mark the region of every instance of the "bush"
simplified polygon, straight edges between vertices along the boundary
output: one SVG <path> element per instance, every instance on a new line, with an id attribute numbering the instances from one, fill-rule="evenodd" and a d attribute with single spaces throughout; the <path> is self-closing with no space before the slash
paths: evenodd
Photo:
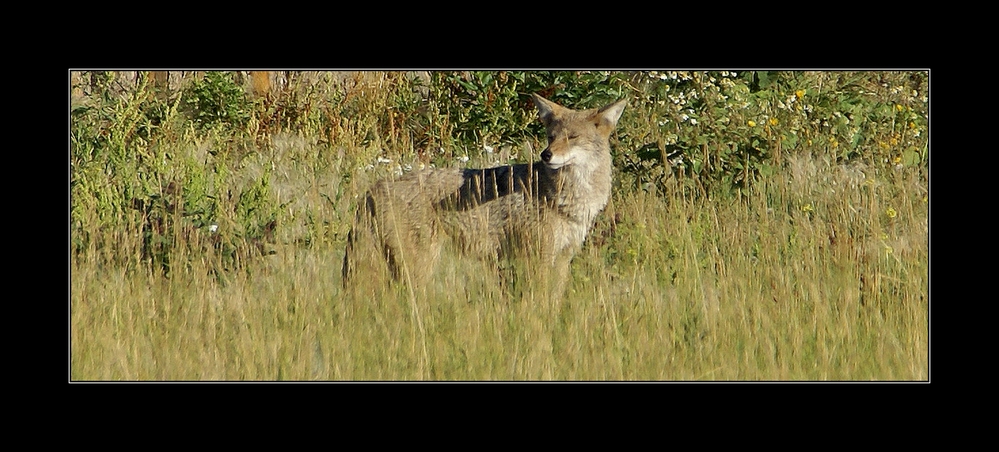
<path id="1" fill-rule="evenodd" d="M 231 128 L 239 128 L 245 126 L 250 118 L 253 110 L 252 105 L 240 84 L 234 81 L 234 74 L 230 72 L 207 72 L 202 79 L 192 82 L 184 96 L 186 104 L 189 108 L 194 122 L 204 129 L 221 125 Z"/>

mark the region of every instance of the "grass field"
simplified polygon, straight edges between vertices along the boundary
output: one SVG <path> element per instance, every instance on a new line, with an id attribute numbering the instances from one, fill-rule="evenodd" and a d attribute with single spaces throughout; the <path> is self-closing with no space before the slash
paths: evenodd
<path id="1" fill-rule="evenodd" d="M 405 103 L 392 96 L 400 79 L 374 77 L 310 105 L 313 113 L 356 97 L 349 116 L 331 115 L 337 122 L 302 119 L 303 126 L 261 135 L 258 114 L 234 129 L 255 131 L 243 136 L 219 128 L 198 130 L 173 96 L 156 131 L 141 136 L 142 111 L 128 94 L 102 101 L 74 100 L 73 111 L 88 105 L 87 115 L 106 114 L 110 121 L 73 116 L 71 153 L 69 378 L 73 381 L 385 381 L 702 381 L 928 381 L 929 375 L 929 204 L 928 155 L 912 163 L 904 144 L 916 140 L 916 149 L 926 148 L 926 132 L 912 133 L 919 121 L 905 122 L 898 127 L 909 138 L 871 127 L 867 145 L 848 159 L 829 150 L 851 144 L 819 125 L 790 150 L 768 153 L 771 165 L 733 190 L 702 188 L 699 176 L 677 173 L 658 179 L 630 164 L 617 169 L 613 199 L 574 261 L 566 297 L 552 302 L 534 289 L 546 270 L 530 269 L 524 284 L 512 290 L 481 262 L 451 253 L 444 256 L 432 285 L 416 292 L 401 284 L 363 284 L 345 291 L 339 278 L 345 240 L 358 196 L 376 178 L 425 163 L 406 119 L 383 121 L 377 115 Z M 453 144 L 445 163 L 480 167 L 510 153 L 525 161 L 539 145 L 539 135 L 492 152 Z M 630 141 L 658 110 L 633 101 L 615 146 L 616 162 L 637 151 Z M 83 135 L 113 139 L 126 118 L 136 118 L 120 145 L 84 145 Z M 794 119 L 733 119 L 751 131 L 768 122 L 776 131 Z M 184 188 L 177 207 L 169 201 L 171 181 Z M 888 100 L 890 113 L 902 112 L 901 102 Z M 671 141 L 669 129 L 653 140 Z M 261 226 L 274 218 L 277 227 Z"/>

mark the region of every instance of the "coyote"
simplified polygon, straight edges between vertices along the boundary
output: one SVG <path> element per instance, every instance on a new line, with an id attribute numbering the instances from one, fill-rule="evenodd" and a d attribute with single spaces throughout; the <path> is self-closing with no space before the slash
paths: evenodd
<path id="1" fill-rule="evenodd" d="M 562 294 L 571 258 L 582 245 L 598 214 L 607 204 L 610 196 L 612 166 L 609 139 L 626 105 L 625 99 L 601 108 L 578 111 L 564 107 L 533 93 L 540 120 L 547 128 L 548 147 L 540 154 L 541 162 L 482 169 L 431 169 L 413 172 L 395 180 L 383 180 L 373 184 L 360 203 L 352 230 L 349 234 L 342 270 L 344 285 L 356 274 L 358 243 L 363 237 L 386 259 L 393 278 L 415 284 L 426 281 L 439 259 L 441 236 L 451 237 L 463 253 L 496 258 L 527 252 L 557 271 L 555 294 Z"/>

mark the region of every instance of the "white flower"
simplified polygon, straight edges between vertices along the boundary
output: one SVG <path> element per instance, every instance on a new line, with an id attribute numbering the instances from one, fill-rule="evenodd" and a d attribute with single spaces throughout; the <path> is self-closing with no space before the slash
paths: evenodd
<path id="1" fill-rule="evenodd" d="M 470 158 L 466 155 L 467 156 L 461 156 L 457 157 L 457 161 L 458 160 L 464 163 L 465 161 L 466 163 L 469 159 Z"/>
<path id="2" fill-rule="evenodd" d="M 379 163 L 386 164 L 391 162 L 391 160 L 390 159 L 379 156 L 377 159 L 378 164 Z"/>
<path id="3" fill-rule="evenodd" d="M 697 124 L 697 120 L 695 118 L 691 118 L 690 120 L 691 124 L 695 125 Z"/>
<path id="4" fill-rule="evenodd" d="M 217 232 L 218 228 L 218 225 L 216 224 L 211 224 L 209 227 L 209 231 L 213 233 Z"/>
<path id="5" fill-rule="evenodd" d="M 490 146 L 486 145 L 484 145 L 483 149 L 484 149 L 486 153 L 492 153 L 494 150 L 494 148 Z"/>

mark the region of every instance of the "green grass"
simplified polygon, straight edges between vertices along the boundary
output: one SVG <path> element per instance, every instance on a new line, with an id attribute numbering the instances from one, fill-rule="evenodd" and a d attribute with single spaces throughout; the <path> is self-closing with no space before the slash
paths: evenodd
<path id="1" fill-rule="evenodd" d="M 775 171 L 733 191 L 694 191 L 699 178 L 681 173 L 660 182 L 647 173 L 618 168 L 613 199 L 572 264 L 572 278 L 564 299 L 552 302 L 534 284 L 547 276 L 536 268 L 516 290 L 502 287 L 497 274 L 471 258 L 445 254 L 432 285 L 414 293 L 403 285 L 361 284 L 354 291 L 341 289 L 340 272 L 345 237 L 358 193 L 397 163 L 419 164 L 412 140 L 398 146 L 379 141 L 376 113 L 392 99 L 374 83 L 343 92 L 357 97 L 354 120 L 324 132 L 319 121 L 248 144 L 223 131 L 193 132 L 177 112 L 160 126 L 174 129 L 143 150 L 161 158 L 159 174 L 117 170 L 108 185 L 74 193 L 71 268 L 70 378 L 75 381 L 226 380 L 542 380 L 763 381 L 774 380 L 925 381 L 929 379 L 928 202 L 926 167 L 830 157 L 827 136 L 817 135 L 783 155 Z M 133 193 L 183 180 L 187 204 L 211 213 L 186 215 L 164 209 L 167 271 L 148 250 L 151 211 L 100 208 L 125 192 L 108 188 L 116 181 Z M 74 190 L 94 180 L 86 177 L 97 165 L 74 159 Z M 261 240 L 256 225 L 274 217 L 279 221 L 273 240 Z M 199 205 L 187 191 L 209 193 L 218 203 Z M 381 149 L 395 149 L 390 165 L 374 162 Z M 650 112 L 631 104 L 631 122 Z M 250 201 L 239 193 L 263 193 L 264 201 Z M 261 242 L 271 254 L 252 253 Z M 486 164 L 493 156 L 474 154 Z M 618 143 L 615 154 L 630 152 Z"/>

